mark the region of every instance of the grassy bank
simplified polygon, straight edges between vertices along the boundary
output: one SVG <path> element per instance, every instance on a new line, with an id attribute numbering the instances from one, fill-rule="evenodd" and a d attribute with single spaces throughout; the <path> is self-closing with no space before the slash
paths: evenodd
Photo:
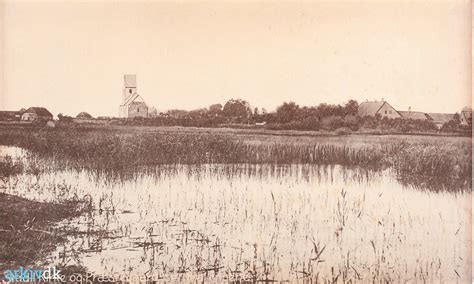
<path id="1" fill-rule="evenodd" d="M 20 266 L 27 266 L 32 265 L 43 259 L 44 261 L 44 256 L 53 251 L 57 244 L 64 241 L 64 233 L 54 227 L 55 223 L 68 218 L 76 217 L 83 213 L 87 208 L 83 202 L 77 201 L 65 201 L 61 203 L 41 203 L 2 193 L 0 194 L 0 270 L 11 269 L 16 269 Z"/>
<path id="2" fill-rule="evenodd" d="M 51 159 L 60 166 L 69 166 L 99 170 L 133 170 L 137 168 L 162 164 L 240 163 L 264 163 L 287 164 L 292 163 L 335 164 L 351 166 L 361 166 L 373 169 L 392 167 L 400 174 L 459 179 L 470 179 L 472 166 L 471 155 L 471 138 L 454 137 L 404 136 L 400 135 L 382 136 L 369 135 L 365 136 L 354 135 L 338 136 L 313 136 L 271 135 L 264 133 L 239 133 L 233 130 L 225 130 L 183 128 L 111 127 L 101 127 L 85 127 L 46 129 L 0 128 L 0 144 L 18 146 L 24 148 L 41 157 Z"/>

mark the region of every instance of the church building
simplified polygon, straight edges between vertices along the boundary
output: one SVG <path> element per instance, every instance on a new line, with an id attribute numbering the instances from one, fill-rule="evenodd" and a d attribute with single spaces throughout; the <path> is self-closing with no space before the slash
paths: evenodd
<path id="1" fill-rule="evenodd" d="M 125 74 L 124 77 L 124 85 L 122 103 L 120 106 L 119 115 L 120 119 L 121 118 L 148 117 L 148 107 L 143 99 L 137 92 L 137 88 L 136 75 L 134 74 Z"/>

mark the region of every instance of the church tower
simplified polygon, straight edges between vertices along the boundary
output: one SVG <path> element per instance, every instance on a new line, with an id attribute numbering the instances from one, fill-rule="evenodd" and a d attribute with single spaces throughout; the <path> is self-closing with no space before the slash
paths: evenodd
<path id="1" fill-rule="evenodd" d="M 125 74 L 124 77 L 124 81 L 123 98 L 123 102 L 125 103 L 129 97 L 137 93 L 137 89 L 136 76 L 135 74 Z"/>

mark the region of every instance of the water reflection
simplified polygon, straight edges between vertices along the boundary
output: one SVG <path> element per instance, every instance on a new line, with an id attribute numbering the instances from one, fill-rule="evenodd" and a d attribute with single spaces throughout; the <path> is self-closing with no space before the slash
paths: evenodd
<path id="1" fill-rule="evenodd" d="M 4 192 L 38 200 L 54 201 L 77 196 L 90 196 L 94 210 L 88 215 L 64 222 L 69 231 L 68 242 L 50 256 L 50 262 L 65 265 L 78 264 L 97 274 L 109 275 L 118 278 L 144 276 L 154 280 L 161 279 L 169 281 L 221 281 L 236 280 L 261 281 L 266 280 L 291 281 L 309 277 L 329 280 L 339 278 L 366 280 L 373 279 L 405 280 L 421 278 L 448 281 L 467 276 L 458 268 L 466 265 L 463 256 L 469 251 L 465 246 L 468 227 L 465 222 L 469 213 L 465 211 L 464 204 L 470 193 L 428 192 L 418 190 L 407 183 L 401 183 L 390 170 L 376 171 L 336 166 L 294 165 L 176 165 L 142 169 L 112 177 L 107 173 L 94 173 L 84 170 L 47 171 L 39 175 L 23 174 L 3 187 Z"/>

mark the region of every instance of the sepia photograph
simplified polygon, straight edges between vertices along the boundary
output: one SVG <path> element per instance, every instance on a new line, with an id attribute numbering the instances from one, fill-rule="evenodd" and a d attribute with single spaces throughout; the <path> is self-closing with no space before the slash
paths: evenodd
<path id="1" fill-rule="evenodd" d="M 269 0 L 196 1 L 188 0 L 0 0 L 0 283 L 392 283 L 472 283 L 472 52 L 473 8 L 469 0 L 301 0 L 291 1 Z"/>

